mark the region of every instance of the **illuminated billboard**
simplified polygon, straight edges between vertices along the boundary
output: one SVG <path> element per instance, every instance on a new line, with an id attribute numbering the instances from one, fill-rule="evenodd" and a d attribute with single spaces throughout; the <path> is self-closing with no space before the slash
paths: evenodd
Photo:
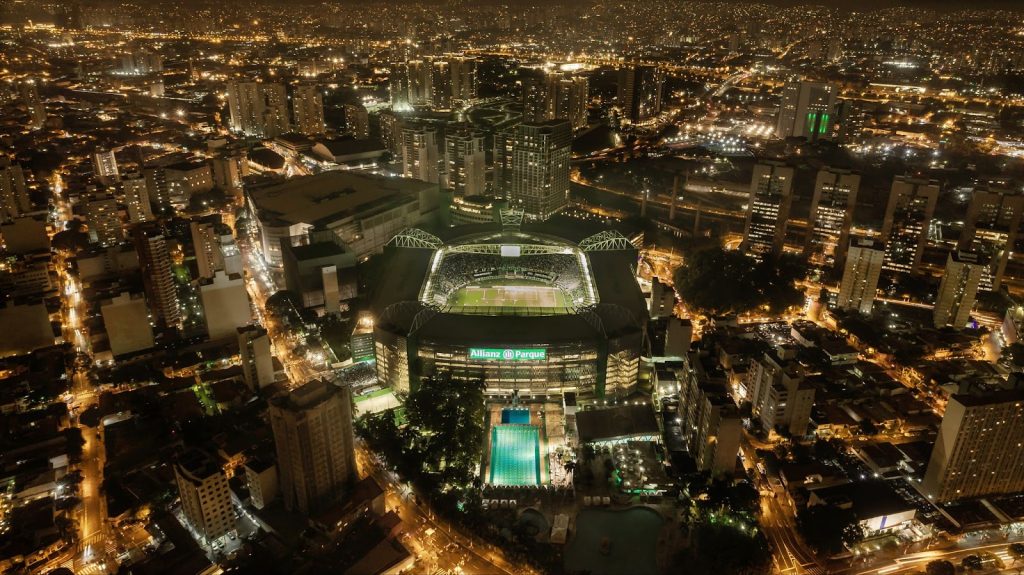
<path id="1" fill-rule="evenodd" d="M 546 360 L 546 348 L 469 348 L 469 360 L 508 361 L 542 361 Z"/>

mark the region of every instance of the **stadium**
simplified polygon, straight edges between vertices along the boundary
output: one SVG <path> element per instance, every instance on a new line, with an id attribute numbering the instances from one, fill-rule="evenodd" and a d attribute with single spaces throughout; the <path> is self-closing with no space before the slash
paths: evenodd
<path id="1" fill-rule="evenodd" d="M 415 387 L 421 378 L 444 374 L 459 378 L 483 380 L 488 396 L 524 399 L 559 398 L 566 392 L 577 393 L 581 399 L 625 395 L 635 388 L 644 336 L 645 304 L 634 274 L 638 253 L 634 245 L 617 231 L 588 229 L 565 220 L 536 223 L 510 222 L 468 225 L 445 230 L 442 237 L 414 228 L 396 235 L 385 248 L 385 272 L 374 302 L 376 363 L 379 381 L 401 394 Z"/>

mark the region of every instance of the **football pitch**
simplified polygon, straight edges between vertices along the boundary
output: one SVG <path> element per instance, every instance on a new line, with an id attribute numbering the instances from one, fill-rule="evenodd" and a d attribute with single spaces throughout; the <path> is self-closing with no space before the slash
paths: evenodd
<path id="1" fill-rule="evenodd" d="M 450 304 L 454 307 L 482 308 L 489 307 L 556 308 L 563 308 L 568 306 L 565 296 L 561 289 L 555 287 L 531 285 L 527 286 L 468 286 L 461 289 L 452 296 Z"/>

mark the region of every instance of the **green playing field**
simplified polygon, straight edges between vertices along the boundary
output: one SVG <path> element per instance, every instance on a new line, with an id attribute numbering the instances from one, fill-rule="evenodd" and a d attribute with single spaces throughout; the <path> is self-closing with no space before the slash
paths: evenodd
<path id="1" fill-rule="evenodd" d="M 546 286 L 527 285 L 519 286 L 467 286 L 454 293 L 450 300 L 452 307 L 512 307 L 535 308 L 560 308 L 569 306 L 562 289 Z"/>

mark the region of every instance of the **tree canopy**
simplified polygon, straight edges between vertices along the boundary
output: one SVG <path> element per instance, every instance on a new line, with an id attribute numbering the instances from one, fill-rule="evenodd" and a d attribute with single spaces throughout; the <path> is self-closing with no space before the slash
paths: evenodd
<path id="1" fill-rule="evenodd" d="M 692 575 L 716 575 L 720 574 L 749 575 L 768 574 L 771 567 L 771 554 L 767 542 L 762 534 L 740 529 L 733 525 L 717 523 L 703 523 L 695 528 L 691 546 L 678 557 L 673 573 Z"/>
<path id="2" fill-rule="evenodd" d="M 675 273 L 675 287 L 680 296 L 689 306 L 712 315 L 747 312 L 766 304 L 774 314 L 803 302 L 803 295 L 793 282 L 805 275 L 805 263 L 800 259 L 786 254 L 775 260 L 767 258 L 760 262 L 738 251 L 728 251 L 718 247 L 687 254 L 682 265 Z"/>
<path id="3" fill-rule="evenodd" d="M 845 546 L 851 546 L 862 540 L 864 536 L 864 532 L 852 510 L 842 508 L 832 505 L 815 505 L 802 510 L 797 514 L 797 527 L 807 544 L 819 553 L 833 555 L 842 551 Z"/>

